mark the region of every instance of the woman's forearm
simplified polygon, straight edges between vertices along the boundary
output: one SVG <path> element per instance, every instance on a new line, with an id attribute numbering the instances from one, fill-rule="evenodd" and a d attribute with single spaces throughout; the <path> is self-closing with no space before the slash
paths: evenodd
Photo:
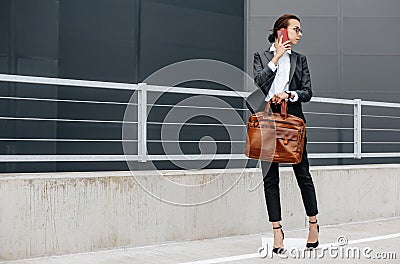
<path id="1" fill-rule="evenodd" d="M 273 58 L 270 60 L 276 65 L 277 65 L 280 58 L 276 53 Z"/>

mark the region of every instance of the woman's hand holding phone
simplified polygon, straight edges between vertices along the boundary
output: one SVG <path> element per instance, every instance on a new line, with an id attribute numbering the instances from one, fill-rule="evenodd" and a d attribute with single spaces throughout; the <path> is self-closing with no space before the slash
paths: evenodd
<path id="1" fill-rule="evenodd" d="M 290 50 L 291 50 L 290 40 L 288 40 L 282 43 L 283 36 L 281 36 L 278 40 L 278 42 L 274 43 L 276 49 L 276 53 L 272 60 L 275 65 L 277 65 L 278 61 L 283 55 L 285 51 Z"/>
<path id="2" fill-rule="evenodd" d="M 272 60 L 275 65 L 277 65 L 278 61 L 283 55 L 285 52 L 286 51 L 291 49 L 290 40 L 288 40 L 282 43 L 283 39 L 283 34 L 280 34 L 280 36 L 275 44 L 276 51 L 275 55 Z M 278 93 L 276 94 L 270 99 L 271 103 L 278 104 L 282 103 L 281 102 L 289 97 L 287 93 L 283 92 L 282 93 Z"/>

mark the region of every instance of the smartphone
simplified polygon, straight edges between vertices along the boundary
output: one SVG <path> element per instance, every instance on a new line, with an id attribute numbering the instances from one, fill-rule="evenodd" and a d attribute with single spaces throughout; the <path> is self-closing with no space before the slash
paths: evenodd
<path id="1" fill-rule="evenodd" d="M 289 40 L 288 35 L 287 29 L 283 28 L 277 31 L 278 42 L 281 36 L 283 36 L 282 41 L 283 44 L 284 42 Z"/>

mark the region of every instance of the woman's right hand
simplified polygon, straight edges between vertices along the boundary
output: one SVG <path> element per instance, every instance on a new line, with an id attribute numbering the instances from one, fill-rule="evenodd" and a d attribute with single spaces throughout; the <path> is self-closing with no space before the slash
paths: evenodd
<path id="1" fill-rule="evenodd" d="M 278 42 L 275 42 L 274 45 L 276 49 L 276 52 L 274 58 L 271 60 L 273 61 L 276 66 L 278 61 L 281 57 L 282 57 L 286 50 L 291 50 L 290 40 L 288 40 L 282 43 L 283 36 L 281 36 L 278 40 Z"/>

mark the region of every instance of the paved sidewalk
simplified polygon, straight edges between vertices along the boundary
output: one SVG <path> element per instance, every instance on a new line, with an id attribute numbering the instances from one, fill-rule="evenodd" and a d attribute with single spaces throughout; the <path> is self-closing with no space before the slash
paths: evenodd
<path id="1" fill-rule="evenodd" d="M 79 254 L 3 262 L 0 263 L 31 264 L 67 264 L 102 263 L 100 264 L 133 263 L 145 264 L 150 263 L 187 263 L 195 264 L 202 263 L 307 263 L 316 261 L 326 263 L 336 263 L 344 260 L 348 263 L 394 263 L 400 263 L 400 217 L 347 224 L 325 226 L 320 222 L 320 247 L 314 253 L 325 253 L 324 258 L 315 259 L 297 258 L 293 257 L 296 252 L 293 247 L 303 248 L 306 241 L 308 229 L 294 230 L 285 230 L 285 247 L 289 250 L 291 255 L 267 257 L 261 259 L 257 252 L 262 246 L 262 239 L 266 244 L 271 242 L 272 233 L 261 234 L 195 241 L 163 244 L 148 246 Z M 338 251 L 332 251 L 332 254 L 345 254 L 350 247 L 356 250 L 360 249 L 361 256 L 357 259 L 351 253 L 349 258 L 331 257 L 328 251 L 322 249 L 336 243 L 339 236 L 346 236 L 340 242 L 347 239 L 347 245 L 343 247 L 337 246 Z M 362 255 L 362 250 L 368 247 L 372 249 L 367 252 L 372 258 L 368 259 Z M 387 259 L 371 259 L 381 253 Z M 390 252 L 394 252 L 395 256 L 389 256 Z"/>

